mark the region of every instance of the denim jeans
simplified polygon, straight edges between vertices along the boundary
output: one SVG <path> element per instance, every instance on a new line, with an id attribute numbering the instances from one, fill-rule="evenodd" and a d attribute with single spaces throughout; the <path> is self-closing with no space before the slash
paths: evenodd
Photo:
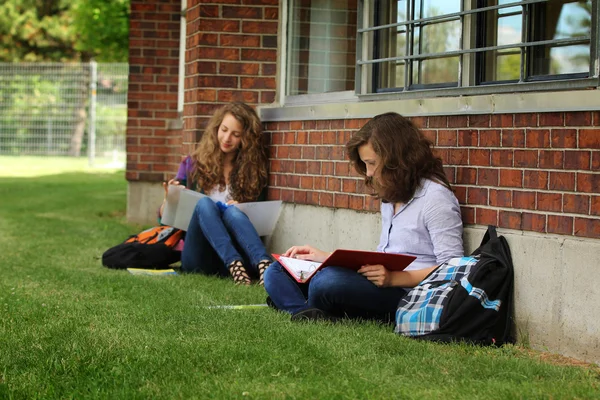
<path id="1" fill-rule="evenodd" d="M 384 322 L 393 322 L 399 301 L 406 293 L 405 289 L 396 287 L 380 288 L 355 271 L 339 267 L 327 267 L 316 273 L 308 284 L 299 284 L 289 275 L 279 263 L 275 262 L 267 270 L 264 277 L 265 288 L 275 305 L 281 310 L 292 314 L 313 307 L 318 308 L 333 316 L 376 320 Z"/>
<path id="2" fill-rule="evenodd" d="M 202 197 L 196 205 L 186 234 L 182 257 L 181 269 L 185 272 L 196 272 L 210 275 L 229 276 L 228 265 L 234 261 L 241 260 L 250 276 L 258 277 L 257 264 L 261 261 L 271 259 L 255 229 L 246 215 L 236 207 L 231 206 L 222 211 L 210 197 Z"/>

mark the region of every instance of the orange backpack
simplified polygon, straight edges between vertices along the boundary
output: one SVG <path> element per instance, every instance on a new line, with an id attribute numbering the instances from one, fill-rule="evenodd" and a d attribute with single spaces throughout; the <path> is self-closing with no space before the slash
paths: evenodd
<path id="1" fill-rule="evenodd" d="M 176 262 L 180 261 L 181 257 L 181 252 L 174 249 L 180 241 L 184 238 L 185 232 L 179 229 L 168 226 L 157 226 L 152 228 L 145 230 L 136 235 L 131 236 L 122 243 L 105 251 L 102 257 L 102 262 L 105 267 L 116 269 L 136 268 L 155 269 L 163 269 Z"/>

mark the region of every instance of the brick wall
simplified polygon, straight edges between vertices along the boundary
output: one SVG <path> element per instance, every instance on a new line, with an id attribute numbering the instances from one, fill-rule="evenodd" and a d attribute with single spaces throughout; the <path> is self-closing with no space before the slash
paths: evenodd
<path id="1" fill-rule="evenodd" d="M 510 229 L 598 238 L 600 232 L 600 112 L 557 113 L 419 117 L 413 120 L 435 144 L 436 150 L 446 165 L 446 171 L 461 205 L 465 224 L 493 224 Z M 349 166 L 344 145 L 352 133 L 368 120 L 329 120 L 321 121 L 267 122 L 267 128 L 271 136 L 271 169 L 269 197 L 295 203 L 361 210 L 379 211 L 379 203 L 366 195 L 363 182 Z"/>
<path id="2" fill-rule="evenodd" d="M 217 2 L 209 2 L 197 0 L 188 0 L 186 55 L 184 123 L 183 139 L 185 152 L 190 151 L 199 139 L 208 119 L 216 108 L 230 101 L 243 101 L 252 105 L 271 103 L 275 100 L 276 80 L 277 40 L 279 9 L 279 0 L 232 0 Z"/>
<path id="3" fill-rule="evenodd" d="M 172 175 L 180 160 L 181 146 L 181 128 L 173 128 L 180 119 L 177 109 L 178 74 L 180 20 L 180 0 L 131 0 L 129 56 L 130 71 L 129 78 L 127 136 L 127 159 L 126 178 L 130 181 L 161 181 Z"/>

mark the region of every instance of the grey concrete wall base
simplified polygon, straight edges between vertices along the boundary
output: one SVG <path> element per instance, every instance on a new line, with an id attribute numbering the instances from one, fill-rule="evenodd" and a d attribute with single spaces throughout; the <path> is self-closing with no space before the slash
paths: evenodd
<path id="1" fill-rule="evenodd" d="M 157 210 L 161 203 L 164 197 L 164 191 L 161 183 L 137 182 L 129 182 L 127 194 L 127 221 L 142 224 L 149 224 L 157 222 Z"/>
<path id="2" fill-rule="evenodd" d="M 519 343 L 530 345 L 536 349 L 557 353 L 600 364 L 600 320 L 597 308 L 600 304 L 600 277 L 597 266 L 600 255 L 600 240 L 590 239 L 579 239 L 566 236 L 541 234 L 520 231 L 499 229 L 498 233 L 505 236 L 511 248 L 515 270 L 515 322 Z M 275 230 L 268 243 L 271 251 L 279 253 L 293 245 L 310 244 L 327 251 L 339 248 L 374 250 L 379 240 L 380 229 L 380 217 L 378 213 L 364 213 L 347 210 L 292 204 L 285 204 Z M 478 246 L 487 227 L 471 226 L 464 229 L 465 253 L 469 253 Z"/>

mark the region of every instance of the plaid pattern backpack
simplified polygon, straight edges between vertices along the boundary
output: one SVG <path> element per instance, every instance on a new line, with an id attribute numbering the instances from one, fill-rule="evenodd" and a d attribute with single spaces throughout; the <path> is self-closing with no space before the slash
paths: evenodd
<path id="1" fill-rule="evenodd" d="M 441 265 L 417 286 L 411 289 L 401 300 L 397 310 L 395 332 L 410 337 L 443 342 L 462 341 L 485 345 L 509 343 L 513 343 L 512 325 L 513 267 L 509 246 L 504 237 L 497 235 L 495 226 L 489 226 L 480 246 L 471 256 L 452 259 Z"/>

